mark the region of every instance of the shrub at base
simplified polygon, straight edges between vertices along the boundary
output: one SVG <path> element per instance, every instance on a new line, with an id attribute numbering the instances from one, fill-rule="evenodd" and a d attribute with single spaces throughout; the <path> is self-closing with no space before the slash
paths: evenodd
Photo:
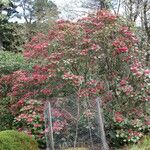
<path id="1" fill-rule="evenodd" d="M 0 150 L 38 150 L 38 145 L 36 141 L 31 137 L 27 135 L 24 133 L 20 133 L 16 131 L 11 130 L 8 130 L 0 132 Z"/>

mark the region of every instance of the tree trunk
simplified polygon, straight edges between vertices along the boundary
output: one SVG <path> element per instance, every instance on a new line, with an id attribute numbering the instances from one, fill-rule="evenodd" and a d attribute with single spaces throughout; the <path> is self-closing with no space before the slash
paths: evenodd
<path id="1" fill-rule="evenodd" d="M 108 2 L 105 1 L 107 0 L 100 0 L 100 8 L 103 9 L 108 9 L 109 7 L 108 6 Z"/>

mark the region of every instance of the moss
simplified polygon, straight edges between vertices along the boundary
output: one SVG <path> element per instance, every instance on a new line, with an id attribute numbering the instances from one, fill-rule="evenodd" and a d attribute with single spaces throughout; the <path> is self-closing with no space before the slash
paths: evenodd
<path id="1" fill-rule="evenodd" d="M 38 145 L 36 141 L 31 137 L 24 133 L 22 133 L 15 131 L 11 130 L 8 130 L 0 132 L 0 150 L 38 150 Z"/>

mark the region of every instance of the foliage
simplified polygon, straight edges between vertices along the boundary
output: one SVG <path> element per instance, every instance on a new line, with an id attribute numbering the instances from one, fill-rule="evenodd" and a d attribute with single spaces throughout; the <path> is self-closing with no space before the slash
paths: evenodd
<path id="1" fill-rule="evenodd" d="M 0 12 L 1 14 L 3 10 L 4 11 L 6 12 L 8 17 L 10 17 L 18 12 L 16 10 L 15 11 L 16 7 L 11 0 L 1 0 L 0 3 Z"/>
<path id="2" fill-rule="evenodd" d="M 109 9 L 111 7 L 110 2 L 111 4 L 111 0 L 95 0 L 98 1 L 101 9 Z"/>
<path id="3" fill-rule="evenodd" d="M 1 76 L 3 74 L 9 74 L 20 69 L 24 62 L 24 60 L 21 54 L 16 54 L 11 52 L 7 52 L 1 51 L 0 54 L 0 72 Z"/>
<path id="4" fill-rule="evenodd" d="M 57 16 L 57 8 L 55 4 L 51 1 L 45 0 L 30 0 L 26 1 L 22 0 L 15 0 L 13 1 L 19 3 L 19 5 L 22 9 L 24 13 L 20 14 L 21 16 L 22 14 L 21 18 L 22 16 L 25 20 L 27 24 L 30 23 L 37 21 L 44 21 L 49 18 L 45 18 L 49 16 L 47 16 L 47 13 L 52 13 L 53 11 L 54 16 L 52 17 Z"/>
<path id="5" fill-rule="evenodd" d="M 121 145 L 132 143 L 136 143 L 142 138 L 144 134 L 148 134 L 150 131 L 150 122 L 146 122 L 145 119 L 144 113 L 142 111 L 137 113 L 135 109 L 131 114 L 131 111 L 128 118 L 125 118 L 122 113 L 118 112 L 115 113 L 112 123 L 112 130 L 110 135 L 113 143 L 116 146 L 114 147 L 119 147 Z"/>
<path id="6" fill-rule="evenodd" d="M 4 99 L 0 99 L 0 123 L 1 121 L 0 126 L 0 131 L 5 130 L 12 129 L 12 128 L 14 117 L 11 113 L 10 108 L 11 107 L 10 103 L 10 99 L 8 98 L 2 98 Z"/>
<path id="7" fill-rule="evenodd" d="M 21 53 L 17 53 L 4 51 L 0 51 L 0 76 L 5 75 L 7 75 L 13 73 L 13 72 L 18 70 L 20 69 L 31 70 L 34 63 L 33 62 L 31 63 L 26 63 Z"/>
<path id="8" fill-rule="evenodd" d="M 14 0 L 15 3 L 16 1 L 22 10 L 18 15 L 20 15 L 20 19 L 21 18 L 25 20 L 24 24 L 23 24 L 25 28 L 24 33 L 25 31 L 25 37 L 27 41 L 31 40 L 32 37 L 38 32 L 43 32 L 47 31 L 52 24 L 53 24 L 54 20 L 58 18 L 58 12 L 57 7 L 52 1 L 48 0 L 27 0 L 29 1 L 21 0 Z"/>
<path id="9" fill-rule="evenodd" d="M 11 130 L 7 130 L 5 131 L 1 131 L 0 134 L 0 150 L 5 150 L 3 149 L 12 150 L 38 150 L 38 147 L 36 142 L 33 138 L 29 136 L 24 133 L 20 133 L 16 131 Z"/>
<path id="10" fill-rule="evenodd" d="M 8 21 L 8 17 L 6 15 L 0 14 L 0 45 L 1 43 L 0 48 L 3 48 L 3 50 L 15 52 L 20 51 L 19 46 L 23 44 L 22 38 L 17 31 L 17 29 L 19 26 L 19 25 L 15 23 L 11 23 Z"/>
<path id="11" fill-rule="evenodd" d="M 23 41 L 21 35 L 19 35 L 18 31 L 17 33 L 17 28 L 20 28 L 20 25 L 16 23 L 10 23 L 9 20 L 11 17 L 16 15 L 17 14 L 16 7 L 10 0 L 5 0 L 4 2 L 4 0 L 0 2 L 0 49 L 2 49 L 8 51 L 20 51 L 19 46 L 23 44 Z M 6 12 L 6 15 L 3 14 L 3 12 Z"/>
<path id="12" fill-rule="evenodd" d="M 131 120 L 135 121 L 138 117 L 142 118 L 142 124 L 148 121 L 149 95 L 149 85 L 148 87 L 150 71 L 145 64 L 143 53 L 138 48 L 138 40 L 130 27 L 126 26 L 125 22 L 116 16 L 107 11 L 99 11 L 98 13 L 82 19 L 75 23 L 67 21 L 58 21 L 55 26 L 51 29 L 47 35 L 40 33 L 36 36 L 25 46 L 24 57 L 30 62 L 34 61 L 36 64 L 31 71 L 23 70 L 16 71 L 6 78 L 5 75 L 1 80 L 1 84 L 5 84 L 10 86 L 10 92 L 6 95 L 12 98 L 16 102 L 12 106 L 12 110 L 19 114 L 22 108 L 26 106 L 26 102 L 31 99 L 35 99 L 41 101 L 50 100 L 52 104 L 58 103 L 57 99 L 61 99 L 57 105 L 58 108 L 63 108 L 63 105 L 73 104 L 72 107 L 76 106 L 77 113 L 69 112 L 70 119 L 67 131 L 68 135 L 70 135 L 72 130 L 75 130 L 72 136 L 78 135 L 77 131 L 83 118 L 83 114 L 88 110 L 87 117 L 88 119 L 90 115 L 95 116 L 95 111 L 96 105 L 94 101 L 96 97 L 101 97 L 102 101 L 102 105 L 105 115 L 106 120 L 105 123 L 110 143 L 115 145 L 120 146 L 129 135 L 125 133 L 125 138 L 119 138 L 119 145 L 117 140 L 113 140 L 112 133 L 116 137 L 120 136 L 116 128 L 123 126 L 123 133 L 126 132 L 130 129 L 134 132 L 133 127 L 138 125 L 136 121 L 136 125 L 132 125 Z M 127 143 L 134 142 L 140 139 L 141 136 L 137 136 L 134 140 L 125 141 Z M 143 113 L 140 116 L 134 115 L 135 111 Z M 87 125 L 87 121 L 83 121 L 83 126 Z M 74 99 L 70 100 L 69 97 L 73 95 Z M 3 94 L 3 90 L 1 88 L 1 94 Z M 115 121 L 111 119 L 115 117 Z M 21 123 L 19 119 L 18 124 Z"/>

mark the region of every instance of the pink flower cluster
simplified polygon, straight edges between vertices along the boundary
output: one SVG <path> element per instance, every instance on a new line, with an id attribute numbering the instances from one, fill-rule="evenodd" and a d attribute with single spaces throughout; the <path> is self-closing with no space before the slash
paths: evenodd
<path id="1" fill-rule="evenodd" d="M 124 121 L 124 118 L 121 112 L 115 112 L 114 119 L 116 122 L 120 123 Z"/>
<path id="2" fill-rule="evenodd" d="M 81 90 L 78 91 L 78 96 L 81 97 L 87 97 L 91 95 L 99 94 L 104 92 L 105 87 L 104 86 L 104 82 L 100 81 L 92 80 L 90 82 L 89 80 L 86 84 L 86 87 L 81 89 Z"/>
<path id="3" fill-rule="evenodd" d="M 113 43 L 113 45 L 116 49 L 116 51 L 119 55 L 121 53 L 125 53 L 129 51 L 129 50 L 126 44 L 122 38 L 120 38 L 116 39 Z"/>
<path id="4" fill-rule="evenodd" d="M 65 125 L 66 127 L 66 122 L 62 121 L 55 121 L 53 124 L 53 131 L 55 132 L 59 132 L 64 129 Z"/>
<path id="5" fill-rule="evenodd" d="M 84 81 L 84 80 L 83 76 L 74 75 L 74 74 L 64 73 L 63 78 L 64 79 L 69 80 L 67 79 L 72 80 L 73 83 L 78 86 L 79 85 Z"/>

